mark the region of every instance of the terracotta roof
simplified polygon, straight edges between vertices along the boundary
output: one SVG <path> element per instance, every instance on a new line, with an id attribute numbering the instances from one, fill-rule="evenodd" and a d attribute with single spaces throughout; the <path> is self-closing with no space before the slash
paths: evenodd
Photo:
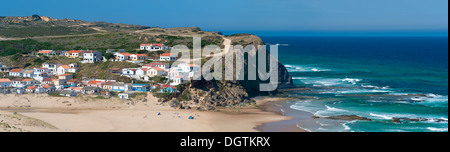
<path id="1" fill-rule="evenodd" d="M 163 85 L 162 88 L 166 88 L 171 87 L 171 85 Z"/>
<path id="2" fill-rule="evenodd" d="M 158 67 L 153 67 L 151 68 L 157 71 L 166 71 Z"/>
<path id="3" fill-rule="evenodd" d="M 104 85 L 112 85 L 116 83 L 116 82 L 109 81 L 103 84 Z"/>
<path id="4" fill-rule="evenodd" d="M 173 54 L 169 53 L 165 53 L 161 54 L 161 56 L 171 56 Z"/>
<path id="5" fill-rule="evenodd" d="M 193 67 L 200 67 L 197 65 L 193 64 L 189 64 L 186 66 Z"/>
<path id="6" fill-rule="evenodd" d="M 154 44 L 151 46 L 157 46 L 161 47 L 165 44 Z"/>
<path id="7" fill-rule="evenodd" d="M 11 82 L 11 80 L 6 78 L 2 78 L 1 80 L 0 78 L 0 82 Z"/>
<path id="8" fill-rule="evenodd" d="M 63 65 L 59 66 L 65 69 L 67 69 L 71 68 L 67 65 Z M 58 68 L 59 68 L 59 67 L 58 66 Z"/>
<path id="9" fill-rule="evenodd" d="M 36 86 L 31 86 L 25 89 L 29 90 L 36 89 L 38 87 Z"/>
<path id="10" fill-rule="evenodd" d="M 71 79 L 66 82 L 70 82 L 73 83 L 77 81 L 77 79 Z"/>
<path id="11" fill-rule="evenodd" d="M 24 69 L 12 69 L 14 70 L 10 70 L 10 72 L 20 72 Z"/>
<path id="12" fill-rule="evenodd" d="M 121 53 L 117 53 L 120 54 L 124 56 L 129 56 L 133 55 L 127 52 L 119 52 Z"/>
<path id="13" fill-rule="evenodd" d="M 32 70 L 26 70 L 23 72 L 29 74 L 35 72 Z"/>
<path id="14" fill-rule="evenodd" d="M 33 79 L 23 79 L 22 82 L 33 81 Z"/>
<path id="15" fill-rule="evenodd" d="M 68 76 L 73 74 L 62 74 L 64 75 L 59 75 L 62 76 Z"/>
<path id="16" fill-rule="evenodd" d="M 92 80 L 87 83 L 90 84 L 97 85 L 97 84 L 102 82 L 99 81 Z"/>
<path id="17" fill-rule="evenodd" d="M 123 70 L 120 68 L 112 68 L 109 70 Z"/>
<path id="18" fill-rule="evenodd" d="M 165 44 L 141 44 L 141 46 L 157 46 L 161 47 Z"/>
<path id="19" fill-rule="evenodd" d="M 145 66 L 150 66 L 163 65 L 167 65 L 167 63 L 149 63 L 144 65 Z"/>
<path id="20" fill-rule="evenodd" d="M 84 88 L 82 87 L 77 87 L 72 90 L 75 90 L 80 91 Z"/>
<path id="21" fill-rule="evenodd" d="M 136 56 L 148 56 L 145 54 L 136 54 Z"/>
<path id="22" fill-rule="evenodd" d="M 141 68 L 141 70 L 145 71 L 149 70 L 146 68 Z"/>
<path id="23" fill-rule="evenodd" d="M 47 89 L 51 87 L 52 86 L 41 86 L 46 89 Z"/>
<path id="24" fill-rule="evenodd" d="M 94 51 L 90 50 L 88 51 L 83 52 L 86 53 L 94 53 L 99 51 Z"/>
<path id="25" fill-rule="evenodd" d="M 52 79 L 50 78 L 45 78 L 41 81 L 52 81 Z"/>
<path id="26" fill-rule="evenodd" d="M 82 53 L 84 51 L 82 50 L 72 50 L 65 53 L 71 53 L 69 54 L 74 53 Z"/>
<path id="27" fill-rule="evenodd" d="M 177 76 L 174 78 L 183 78 L 183 76 L 181 75 Z"/>
<path id="28" fill-rule="evenodd" d="M 20 78 L 16 78 L 11 81 L 22 81 L 24 79 Z"/>
<path id="29" fill-rule="evenodd" d="M 45 54 L 53 52 L 53 50 L 42 50 L 37 53 L 44 54 Z"/>

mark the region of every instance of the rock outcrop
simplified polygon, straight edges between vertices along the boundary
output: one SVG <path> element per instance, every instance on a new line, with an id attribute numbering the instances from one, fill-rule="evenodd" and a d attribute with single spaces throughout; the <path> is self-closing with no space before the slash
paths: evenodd
<path id="1" fill-rule="evenodd" d="M 320 118 L 327 119 L 338 120 L 353 121 L 357 120 L 364 121 L 372 121 L 372 120 L 368 118 L 355 115 L 340 115 L 336 116 L 322 117 L 317 116 L 313 116 L 314 119 L 322 119 Z"/>

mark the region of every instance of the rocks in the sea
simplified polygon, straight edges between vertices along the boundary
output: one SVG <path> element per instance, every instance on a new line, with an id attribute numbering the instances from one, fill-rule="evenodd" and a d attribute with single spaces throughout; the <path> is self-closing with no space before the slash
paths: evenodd
<path id="1" fill-rule="evenodd" d="M 353 121 L 357 120 L 364 121 L 372 121 L 372 120 L 368 118 L 355 115 L 340 115 L 336 116 L 323 117 L 315 116 L 311 117 L 315 119 L 319 119 L 323 118 L 325 119 L 340 120 Z"/>
<path id="2" fill-rule="evenodd" d="M 393 119 L 388 122 L 397 123 L 402 123 L 406 121 L 413 122 L 423 122 L 427 121 L 442 122 L 448 122 L 448 120 L 442 119 L 435 119 L 419 118 L 394 118 L 396 117 L 392 118 Z"/>

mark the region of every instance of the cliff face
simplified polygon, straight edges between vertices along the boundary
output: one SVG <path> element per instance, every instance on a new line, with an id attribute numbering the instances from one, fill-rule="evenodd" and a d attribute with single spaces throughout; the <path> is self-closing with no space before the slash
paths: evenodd
<path id="1" fill-rule="evenodd" d="M 250 34 L 238 34 L 236 35 L 228 36 L 227 38 L 231 39 L 233 45 L 243 45 L 241 46 L 253 45 L 257 46 L 258 45 L 263 45 L 265 44 L 261 38 L 257 36 Z M 278 61 L 278 89 L 283 89 L 290 88 L 294 87 L 292 78 L 286 68 L 282 63 Z M 259 92 L 259 84 L 264 83 L 263 81 L 259 80 L 259 78 L 255 81 L 250 81 L 246 80 L 239 82 L 243 84 L 245 88 L 249 91 L 252 96 L 259 95 L 261 95 L 272 94 L 268 92 Z M 267 60 L 270 55 L 269 50 L 267 54 Z M 252 66 L 257 69 L 259 67 L 257 66 Z M 247 77 L 247 70 L 245 76 Z M 269 64 L 269 61 L 266 62 Z M 250 65 L 245 65 L 248 66 Z"/>
<path id="2" fill-rule="evenodd" d="M 188 107 L 191 105 L 199 105 L 199 110 L 214 110 L 216 107 L 248 104 L 252 103 L 251 97 L 262 95 L 270 95 L 275 94 L 279 91 L 267 92 L 260 92 L 260 83 L 267 83 L 257 78 L 257 80 L 248 80 L 248 74 L 245 70 L 245 75 L 246 80 L 238 81 L 228 81 L 216 80 L 208 81 L 204 80 L 196 81 L 191 81 L 191 83 L 182 85 L 180 90 L 181 92 L 180 96 L 188 97 L 189 103 L 181 104 L 176 100 L 181 100 L 180 98 L 172 100 L 168 103 L 180 107 Z M 278 61 L 278 89 L 294 88 L 291 76 L 283 64 Z M 244 45 L 252 44 L 257 45 L 264 44 L 261 38 L 254 35 L 245 35 L 231 36 L 226 37 L 234 42 L 238 42 Z M 249 66 L 245 60 L 245 69 Z M 270 52 L 265 55 L 270 56 Z M 257 66 L 255 66 L 256 70 Z"/>

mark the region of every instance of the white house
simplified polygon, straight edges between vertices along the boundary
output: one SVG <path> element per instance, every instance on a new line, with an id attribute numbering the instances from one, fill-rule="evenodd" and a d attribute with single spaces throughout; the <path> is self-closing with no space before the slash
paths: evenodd
<path id="1" fill-rule="evenodd" d="M 44 79 L 49 77 L 50 70 L 46 68 L 34 68 L 33 80 L 34 79 L 39 81 L 43 81 Z"/>
<path id="2" fill-rule="evenodd" d="M 78 70 L 78 65 L 75 63 L 71 63 L 73 64 L 66 65 L 62 65 L 57 68 L 57 75 L 62 75 L 68 73 L 76 73 Z"/>
<path id="3" fill-rule="evenodd" d="M 57 68 L 62 64 L 56 63 L 43 63 L 42 66 L 42 68 L 46 68 L 50 70 L 50 73 L 55 74 L 57 73 Z"/>
<path id="4" fill-rule="evenodd" d="M 22 71 L 22 77 L 28 78 L 32 78 L 34 75 L 34 70 L 28 69 L 26 69 Z"/>
<path id="5" fill-rule="evenodd" d="M 174 86 L 188 82 L 188 81 L 184 79 L 184 76 L 180 75 L 178 76 L 177 76 L 173 78 L 172 79 L 171 77 L 172 81 L 170 85 Z"/>
<path id="6" fill-rule="evenodd" d="M 131 91 L 132 89 L 132 85 L 131 85 L 127 83 L 119 82 L 112 85 L 112 91 L 120 92 L 120 91 L 124 92 Z"/>
<path id="7" fill-rule="evenodd" d="M 13 69 L 9 71 L 9 76 L 18 77 L 22 77 L 22 73 L 23 69 Z"/>
<path id="8" fill-rule="evenodd" d="M 131 76 L 135 75 L 137 70 L 139 69 L 135 69 L 133 68 L 131 69 L 122 69 L 122 75 Z"/>
<path id="9" fill-rule="evenodd" d="M 176 61 L 176 58 L 175 54 L 168 53 L 164 53 L 160 55 L 160 61 Z"/>
<path id="10" fill-rule="evenodd" d="M 175 78 L 178 76 L 183 76 L 184 79 L 190 78 L 194 77 L 195 74 L 201 70 L 200 66 L 199 66 L 192 64 L 181 64 L 175 67 L 170 68 L 169 75 L 170 79 Z"/>
<path id="11" fill-rule="evenodd" d="M 170 68 L 170 64 L 168 63 L 149 63 L 144 65 L 143 64 L 142 68 L 149 68 L 156 67 L 164 69 Z"/>
<path id="12" fill-rule="evenodd" d="M 145 76 L 147 73 L 148 69 L 146 68 L 141 68 L 137 70 L 136 69 L 135 75 L 141 77 L 141 76 Z"/>
<path id="13" fill-rule="evenodd" d="M 5 87 L 10 87 L 12 82 L 11 81 L 10 79 L 4 78 L 0 78 L 0 88 Z"/>
<path id="14" fill-rule="evenodd" d="M 168 73 L 166 71 L 162 69 L 157 67 L 154 67 L 147 70 L 147 76 L 151 77 L 158 76 L 164 76 Z"/>
<path id="15" fill-rule="evenodd" d="M 85 51 L 83 54 L 83 59 L 82 63 L 91 63 L 100 62 L 104 59 L 103 58 L 102 52 L 96 51 Z"/>
<path id="16" fill-rule="evenodd" d="M 116 62 L 117 61 L 123 61 L 130 60 L 130 58 L 132 54 L 131 54 L 127 52 L 118 52 L 114 54 Z"/>
<path id="17" fill-rule="evenodd" d="M 148 56 L 145 54 L 134 54 L 130 55 L 130 60 L 133 61 L 137 61 L 148 60 Z"/>
<path id="18" fill-rule="evenodd" d="M 68 64 L 69 68 L 68 71 L 65 72 L 72 73 L 76 73 L 78 71 L 79 67 L 77 63 L 70 63 L 72 64 Z"/>
<path id="19" fill-rule="evenodd" d="M 168 47 L 163 44 L 141 44 L 140 46 L 140 50 L 155 51 L 166 50 L 170 49 Z"/>

